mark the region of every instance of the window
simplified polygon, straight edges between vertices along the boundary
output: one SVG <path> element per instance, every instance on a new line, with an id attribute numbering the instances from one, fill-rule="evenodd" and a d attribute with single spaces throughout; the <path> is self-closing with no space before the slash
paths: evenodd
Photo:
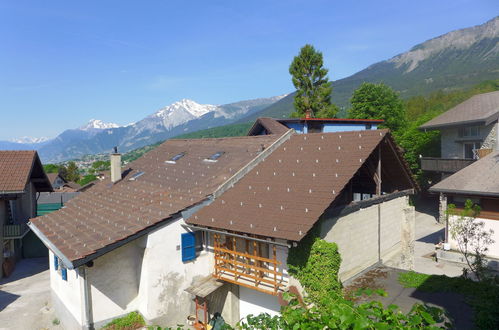
<path id="1" fill-rule="evenodd" d="M 200 230 L 199 231 L 195 231 L 195 246 L 196 252 L 200 252 L 204 250 L 205 248 L 206 243 L 205 240 L 205 232 Z"/>
<path id="2" fill-rule="evenodd" d="M 137 179 L 139 177 L 143 175 L 145 173 L 142 171 L 140 171 L 136 173 L 132 175 L 132 176 L 129 180 L 129 181 L 133 181 Z"/>
<path id="3" fill-rule="evenodd" d="M 176 155 L 169 159 L 170 160 L 165 161 L 165 163 L 174 164 L 176 164 L 176 161 L 183 157 L 186 153 L 184 152 L 183 152 L 176 154 Z"/>
<path id="4" fill-rule="evenodd" d="M 371 130 L 372 128 L 372 124 L 365 124 L 365 129 L 367 130 Z"/>
<path id="5" fill-rule="evenodd" d="M 204 160 L 208 162 L 217 162 L 220 157 L 225 153 L 224 151 L 221 151 L 217 152 L 209 157 L 205 159 Z"/>
<path id="6" fill-rule="evenodd" d="M 59 268 L 59 261 L 57 256 L 56 255 L 52 256 L 54 257 L 54 269 L 56 272 Z"/>
<path id="7" fill-rule="evenodd" d="M 479 137 L 480 133 L 480 128 L 477 126 L 465 126 L 467 127 L 463 127 L 459 128 L 458 132 L 458 136 L 461 138 L 474 137 Z"/>
<path id="8" fill-rule="evenodd" d="M 464 158 L 467 159 L 478 159 L 478 154 L 477 150 L 480 149 L 481 145 L 481 143 L 477 142 L 473 142 L 471 143 L 464 143 Z"/>
<path id="9" fill-rule="evenodd" d="M 310 121 L 306 124 L 308 124 L 308 128 L 307 132 L 310 133 L 319 133 L 323 132 L 323 128 L 324 124 L 320 122 L 310 122 Z"/>

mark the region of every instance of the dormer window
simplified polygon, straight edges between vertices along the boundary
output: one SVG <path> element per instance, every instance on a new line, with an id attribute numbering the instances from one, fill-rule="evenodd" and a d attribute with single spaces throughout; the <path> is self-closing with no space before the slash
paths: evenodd
<path id="1" fill-rule="evenodd" d="M 176 154 L 176 155 L 169 159 L 170 160 L 165 161 L 165 163 L 172 164 L 176 164 L 176 161 L 183 157 L 186 153 L 184 152 L 183 152 Z"/>
<path id="2" fill-rule="evenodd" d="M 145 173 L 142 171 L 140 171 L 134 174 L 130 177 L 129 181 L 134 181 L 139 177 L 143 175 Z"/>
<path id="3" fill-rule="evenodd" d="M 225 153 L 224 151 L 220 151 L 215 153 L 209 157 L 205 159 L 204 160 L 204 161 L 211 162 L 217 162 L 220 157 Z"/>

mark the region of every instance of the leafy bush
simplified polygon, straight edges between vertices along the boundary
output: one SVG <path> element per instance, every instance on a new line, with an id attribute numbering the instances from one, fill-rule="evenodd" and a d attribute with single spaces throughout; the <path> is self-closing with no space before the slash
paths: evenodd
<path id="1" fill-rule="evenodd" d="M 323 299 L 329 297 L 336 297 L 341 291 L 341 284 L 338 278 L 338 275 L 341 262 L 341 257 L 338 251 L 338 246 L 334 243 L 329 243 L 321 239 L 314 236 L 314 231 L 296 247 L 291 249 L 288 258 L 288 268 L 290 273 L 299 280 L 301 284 L 306 290 L 313 302 L 318 303 Z"/>
<path id="2" fill-rule="evenodd" d="M 109 323 L 104 326 L 103 329 L 118 330 L 134 330 L 139 328 L 145 326 L 145 322 L 141 314 L 137 312 L 132 312 L 122 317 L 115 319 Z"/>

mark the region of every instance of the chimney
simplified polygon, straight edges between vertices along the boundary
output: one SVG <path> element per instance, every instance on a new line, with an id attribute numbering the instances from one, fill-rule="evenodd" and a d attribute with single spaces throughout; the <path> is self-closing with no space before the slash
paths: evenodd
<path id="1" fill-rule="evenodd" d="M 308 119 L 312 118 L 312 111 L 311 109 L 307 109 L 305 113 L 305 118 Z"/>
<path id="2" fill-rule="evenodd" d="M 111 177 L 111 180 L 114 184 L 122 179 L 121 172 L 121 154 L 117 152 L 117 147 L 114 147 L 113 153 L 110 156 Z"/>

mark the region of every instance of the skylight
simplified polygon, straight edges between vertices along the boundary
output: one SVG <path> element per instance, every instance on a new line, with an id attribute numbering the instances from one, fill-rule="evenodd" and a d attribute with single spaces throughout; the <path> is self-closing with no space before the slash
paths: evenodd
<path id="1" fill-rule="evenodd" d="M 218 161 L 218 159 L 226 152 L 222 151 L 219 151 L 215 153 L 209 157 L 205 159 L 204 160 L 208 162 L 214 162 Z"/>
<path id="2" fill-rule="evenodd" d="M 183 152 L 176 154 L 176 155 L 169 159 L 170 160 L 165 161 L 165 163 L 174 164 L 176 164 L 176 161 L 183 157 L 186 153 L 184 152 Z"/>
<path id="3" fill-rule="evenodd" d="M 143 175 L 145 173 L 142 171 L 140 171 L 136 173 L 130 177 L 129 181 L 133 181 L 137 179 L 139 177 Z"/>

